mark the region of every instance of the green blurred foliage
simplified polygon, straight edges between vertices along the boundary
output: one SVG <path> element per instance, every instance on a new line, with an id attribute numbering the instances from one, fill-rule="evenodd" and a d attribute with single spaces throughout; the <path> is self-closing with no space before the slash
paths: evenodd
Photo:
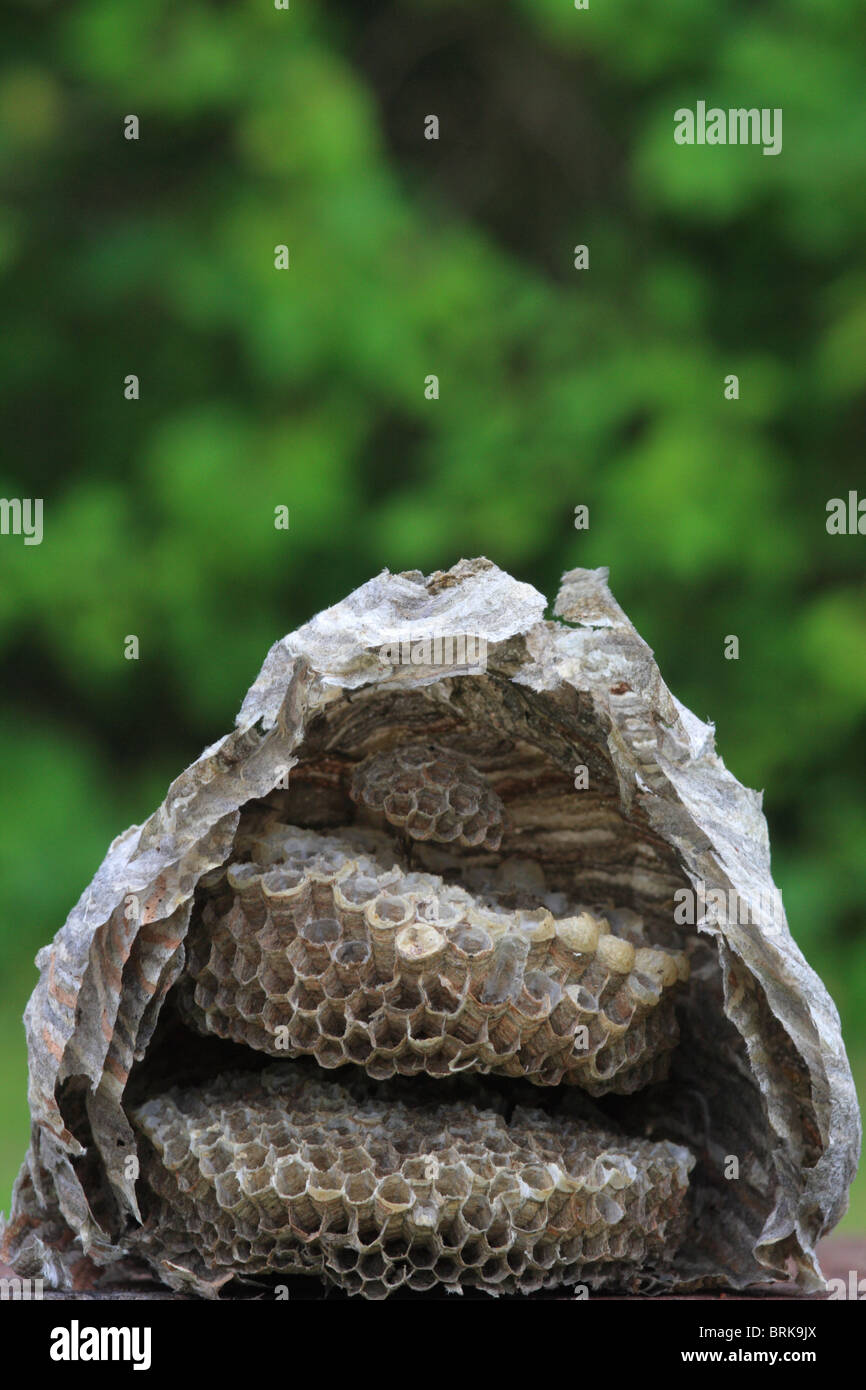
<path id="1" fill-rule="evenodd" d="M 659 10 L 634 1 L 576 11 L 564 0 L 352 6 L 155 0 L 9 0 L 0 73 L 0 269 L 3 303 L 0 495 L 45 498 L 43 545 L 0 537 L 2 979 L 0 983 L 0 1201 L 27 1143 L 22 1008 L 34 980 L 31 957 L 61 924 L 115 832 L 149 815 L 171 777 L 228 726 L 271 641 L 385 567 L 433 569 L 482 553 L 551 594 L 564 568 L 609 565 L 614 592 L 649 641 L 675 694 L 717 728 L 719 749 L 736 776 L 764 791 L 777 872 L 794 934 L 836 997 L 859 1075 L 866 1073 L 866 812 L 862 792 L 866 626 L 863 537 L 826 535 L 825 503 L 858 485 L 866 380 L 864 19 L 856 0 L 793 0 L 715 7 L 677 0 Z M 784 152 L 675 146 L 672 112 L 703 97 L 709 104 L 784 108 Z M 590 505 L 590 531 L 572 529 L 575 504 Z M 423 140 L 426 113 L 441 117 L 439 143 Z M 590 245 L 590 271 L 573 270 L 575 244 Z M 123 140 L 125 114 L 140 116 L 140 141 Z M 140 661 L 123 660 L 124 636 L 139 635 Z M 740 661 L 723 660 L 726 634 L 740 636 Z M 740 401 L 724 400 L 723 378 L 740 375 Z M 123 378 L 136 372 L 142 399 L 124 400 Z M 277 244 L 290 246 L 291 270 L 273 269 Z M 426 374 L 440 376 L 440 400 L 424 399 Z M 290 531 L 273 528 L 277 505 L 290 507 Z M 866 1194 L 848 1221 L 866 1227 Z"/>

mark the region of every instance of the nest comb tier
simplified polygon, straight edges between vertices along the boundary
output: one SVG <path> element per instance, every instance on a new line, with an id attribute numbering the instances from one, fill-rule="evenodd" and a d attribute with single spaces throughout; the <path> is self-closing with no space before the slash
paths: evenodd
<path id="1" fill-rule="evenodd" d="M 302 831 L 271 821 L 257 834 L 241 834 L 240 852 L 252 854 L 211 875 L 190 935 L 186 969 L 178 990 L 180 1011 L 193 1027 L 282 1057 L 312 1054 L 325 1069 L 355 1062 L 377 1079 L 419 1072 L 441 1077 L 468 1069 L 530 1079 L 540 1085 L 577 1084 L 593 1095 L 633 1091 L 666 1077 L 679 1034 L 674 1005 L 677 987 L 688 979 L 687 955 L 644 945 L 638 914 L 626 913 L 630 939 L 616 934 L 605 916 L 578 908 L 558 918 L 529 893 L 519 895 L 534 906 L 508 907 L 509 893 L 473 894 L 435 874 L 406 872 L 393 862 L 387 840 L 367 840 L 368 852 L 344 834 Z"/>
<path id="2" fill-rule="evenodd" d="M 566 574 L 551 622 L 542 596 L 481 559 L 432 576 L 383 574 L 272 647 L 233 730 L 181 774 L 152 818 L 118 837 L 66 924 L 38 958 L 41 976 L 27 1009 L 32 1137 L 2 1237 L 4 1259 L 60 1288 L 91 1287 L 149 1269 L 170 1286 L 223 1297 L 234 1282 L 300 1274 L 371 1299 L 397 1290 L 521 1294 L 553 1289 L 689 1290 L 792 1278 L 809 1290 L 823 1285 L 814 1244 L 844 1213 L 861 1139 L 854 1091 L 834 1005 L 792 941 L 772 878 L 761 799 L 733 779 L 714 750 L 713 733 L 669 694 L 649 651 L 609 592 L 605 570 Z"/>
<path id="3" fill-rule="evenodd" d="M 256 1076 L 228 1074 L 193 1090 L 172 1090 L 132 1111 L 132 1120 L 143 1142 L 143 1177 L 150 1193 L 148 1214 L 135 1242 L 166 1280 L 179 1289 L 203 1281 L 216 1286 L 242 1272 L 249 1277 L 314 1273 L 349 1292 L 380 1299 L 403 1286 L 415 1291 L 477 1287 L 497 1295 L 570 1285 L 587 1276 L 599 1287 L 662 1260 L 683 1234 L 691 1154 L 683 1146 L 624 1137 L 596 1125 L 517 1106 L 509 1117 L 471 1101 L 440 1103 L 409 1097 L 369 1097 L 363 1084 L 322 1084 L 289 1063 L 278 1063 Z"/>

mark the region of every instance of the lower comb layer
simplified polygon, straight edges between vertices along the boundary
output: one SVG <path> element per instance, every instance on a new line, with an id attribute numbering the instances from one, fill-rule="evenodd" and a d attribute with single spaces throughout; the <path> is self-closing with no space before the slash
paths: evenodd
<path id="1" fill-rule="evenodd" d="M 270 1066 L 257 1076 L 227 1074 L 196 1090 L 171 1090 L 131 1112 L 142 1142 L 148 1218 L 135 1241 L 167 1283 L 212 1294 L 232 1275 L 314 1274 L 367 1298 L 383 1298 L 402 1286 L 414 1289 L 477 1287 L 493 1294 L 522 1292 L 585 1281 L 595 1287 L 622 1281 L 666 1262 L 681 1239 L 692 1154 L 677 1144 L 625 1138 L 576 1120 L 518 1106 L 509 1120 L 492 1110 L 449 1104 L 376 1099 L 361 1085 L 319 1081 L 291 1062 Z"/>

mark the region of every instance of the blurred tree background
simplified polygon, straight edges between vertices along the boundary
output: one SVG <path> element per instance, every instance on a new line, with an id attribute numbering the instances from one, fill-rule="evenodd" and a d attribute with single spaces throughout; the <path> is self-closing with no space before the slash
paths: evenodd
<path id="1" fill-rule="evenodd" d="M 175 774 L 228 727 L 271 642 L 384 567 L 432 570 L 481 553 L 551 595 L 567 567 L 609 565 L 613 591 L 654 649 L 668 684 L 699 716 L 716 720 L 719 751 L 742 782 L 764 789 L 776 869 L 794 935 L 837 999 L 860 1086 L 866 1079 L 865 538 L 826 534 L 826 501 L 858 486 L 866 401 L 865 24 L 860 0 L 780 0 L 715 6 L 672 0 L 660 9 L 632 0 L 575 11 L 570 0 L 368 3 L 253 0 L 8 0 L 0 75 L 1 495 L 45 498 L 44 543 L 0 536 L 0 893 L 0 1206 L 27 1145 L 25 1045 L 19 1016 L 35 980 L 33 953 L 59 928 L 117 831 L 149 815 Z M 672 112 L 701 98 L 710 105 L 784 108 L 783 151 L 675 146 Z M 866 1229 L 863 1189 L 846 1222 Z M 274 270 L 274 246 L 289 245 L 291 269 Z M 126 374 L 140 376 L 140 401 L 123 398 Z M 723 398 L 726 374 L 740 375 L 740 400 Z M 739 635 L 740 660 L 723 659 L 725 635 Z M 589 531 L 573 529 L 576 504 L 590 507 Z M 126 635 L 140 637 L 140 660 L 123 659 Z M 426 115 L 439 115 L 440 140 L 424 140 Z M 141 120 L 137 143 L 122 136 L 128 113 Z M 574 269 L 576 244 L 589 245 L 590 269 Z M 290 530 L 274 529 L 277 505 L 290 507 Z M 439 375 L 440 399 L 424 398 L 427 374 Z"/>

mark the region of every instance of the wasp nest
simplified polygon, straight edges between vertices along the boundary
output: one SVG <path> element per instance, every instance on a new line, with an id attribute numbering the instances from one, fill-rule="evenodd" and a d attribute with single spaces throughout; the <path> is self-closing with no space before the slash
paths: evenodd
<path id="1" fill-rule="evenodd" d="M 299 1271 L 373 1298 L 401 1287 L 514 1293 L 567 1285 L 684 1290 L 788 1278 L 821 1288 L 814 1244 L 842 1215 L 860 1141 L 856 1101 L 833 1003 L 792 942 L 770 874 L 768 837 L 758 797 L 738 784 L 715 753 L 712 733 L 669 694 L 649 651 L 610 594 L 602 570 L 568 574 L 551 623 L 542 596 L 479 559 L 440 575 L 382 575 L 272 648 L 232 731 L 180 775 L 151 819 L 118 837 L 60 933 L 39 955 L 40 978 L 27 1009 L 32 1134 L 0 1252 L 18 1271 L 66 1289 L 132 1270 L 213 1296 L 233 1277 L 271 1280 Z M 461 633 L 484 659 L 472 669 L 460 664 Z"/>
<path id="2" fill-rule="evenodd" d="M 258 1075 L 227 1075 L 192 1091 L 173 1089 L 131 1111 L 134 1125 L 145 1139 L 143 1176 L 155 1195 L 151 1215 L 136 1242 L 175 1287 L 238 1275 L 315 1273 L 353 1293 L 380 1299 L 405 1284 L 411 1289 L 478 1287 L 492 1293 L 530 1292 L 591 1276 L 597 1285 L 615 1279 L 618 1271 L 657 1261 L 682 1235 L 691 1154 L 679 1145 L 630 1139 L 518 1106 L 508 1121 L 495 1111 L 458 1104 L 416 1104 L 367 1098 L 359 1086 L 321 1085 L 283 1062 Z"/>
<path id="3" fill-rule="evenodd" d="M 630 913 L 631 941 L 614 933 L 605 917 L 583 910 L 556 919 L 546 907 L 508 909 L 491 897 L 486 904 L 436 875 L 409 872 L 362 852 L 345 839 L 274 824 L 255 840 L 240 840 L 257 858 L 230 865 L 209 878 L 201 916 L 193 929 L 179 1003 L 194 1027 L 278 1056 L 312 1054 L 324 1068 L 357 1063 L 375 1078 L 422 1072 L 441 1077 L 467 1069 L 525 1078 L 542 1085 L 577 1084 L 593 1095 L 633 1091 L 665 1076 L 679 1035 L 674 1009 L 677 987 L 689 977 L 686 955 L 640 944 L 640 919 Z"/>

